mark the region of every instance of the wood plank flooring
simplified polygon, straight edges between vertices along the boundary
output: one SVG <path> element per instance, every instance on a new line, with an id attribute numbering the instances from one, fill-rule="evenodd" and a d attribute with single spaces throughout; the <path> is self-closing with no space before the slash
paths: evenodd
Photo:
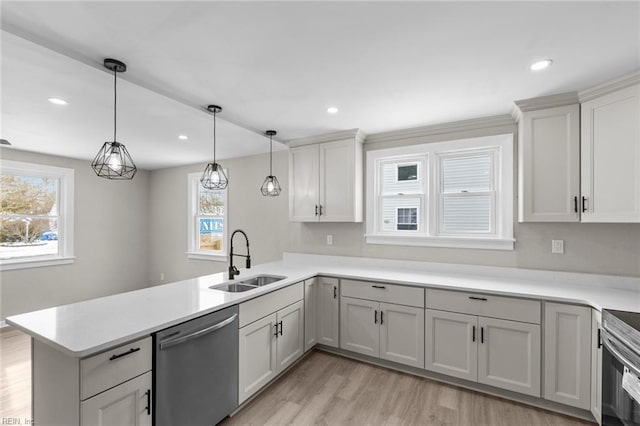
<path id="1" fill-rule="evenodd" d="M 565 426 L 594 425 L 592 423 L 453 386 L 363 363 L 320 351 L 315 351 L 284 375 L 234 416 L 223 421 L 223 426 L 242 425 L 457 425 L 482 426 Z"/>
<path id="2" fill-rule="evenodd" d="M 483 426 L 573 426 L 594 424 L 539 409 L 425 379 L 366 364 L 316 350 L 290 370 L 232 418 L 225 419 L 221 424 L 226 426 L 241 425 L 457 425 Z M 23 425 L 31 416 L 31 403 L 30 338 L 16 329 L 4 328 L 0 333 L 0 422 L 6 418 L 21 418 Z"/>

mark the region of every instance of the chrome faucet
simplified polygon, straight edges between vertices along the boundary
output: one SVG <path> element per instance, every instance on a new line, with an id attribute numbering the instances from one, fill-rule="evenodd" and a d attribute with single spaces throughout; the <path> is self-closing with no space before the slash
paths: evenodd
<path id="1" fill-rule="evenodd" d="M 249 241 L 247 236 L 245 232 L 237 228 L 232 234 L 230 240 L 230 253 L 229 260 L 230 258 L 229 275 L 228 279 L 233 280 L 235 275 L 239 275 L 239 271 L 233 264 L 234 251 L 233 246 L 233 239 L 236 233 L 241 233 L 244 237 L 246 241 L 247 255 L 235 254 L 235 256 L 240 256 L 246 258 L 246 268 L 250 269 L 251 265 L 249 245 Z"/>

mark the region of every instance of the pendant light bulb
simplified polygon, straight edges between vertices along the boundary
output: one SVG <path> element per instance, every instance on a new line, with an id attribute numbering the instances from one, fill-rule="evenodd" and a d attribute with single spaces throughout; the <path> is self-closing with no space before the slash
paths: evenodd
<path id="1" fill-rule="evenodd" d="M 265 179 L 260 189 L 263 196 L 273 196 L 271 197 L 279 196 L 281 192 L 281 188 L 276 176 L 273 175 L 272 168 L 272 137 L 278 133 L 273 130 L 266 130 L 265 135 L 269 136 L 270 144 L 270 166 L 269 175 Z"/>
<path id="2" fill-rule="evenodd" d="M 206 109 L 214 115 L 214 158 L 212 163 L 208 163 L 200 179 L 202 185 L 205 189 L 214 190 L 222 190 L 226 188 L 228 184 L 228 179 L 221 165 L 216 162 L 216 114 L 222 110 L 221 106 L 213 105 L 209 105 Z"/>
<path id="3" fill-rule="evenodd" d="M 91 165 L 97 176 L 112 180 L 132 180 L 138 170 L 125 146 L 117 141 L 116 137 L 117 127 L 117 72 L 126 72 L 126 64 L 114 59 L 104 59 L 104 67 L 114 72 L 114 134 L 113 141 L 109 141 L 105 142 L 92 162 Z"/>

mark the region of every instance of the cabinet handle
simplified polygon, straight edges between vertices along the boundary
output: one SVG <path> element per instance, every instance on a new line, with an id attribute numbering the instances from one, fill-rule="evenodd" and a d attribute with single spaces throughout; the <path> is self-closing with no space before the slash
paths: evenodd
<path id="1" fill-rule="evenodd" d="M 475 342 L 476 340 L 476 326 L 474 326 L 476 325 L 472 326 L 472 342 Z"/>
<path id="2" fill-rule="evenodd" d="M 333 295 L 334 299 L 337 298 L 337 286 L 334 286 L 333 289 Z"/>
<path id="3" fill-rule="evenodd" d="M 584 196 L 582 196 L 582 212 L 587 212 L 588 210 L 587 206 L 588 198 Z"/>
<path id="4" fill-rule="evenodd" d="M 372 288 L 381 289 L 386 289 L 386 287 L 385 286 L 373 285 L 372 284 Z"/>
<path id="5" fill-rule="evenodd" d="M 598 327 L 597 334 L 597 349 L 601 349 L 602 347 L 601 329 L 599 328 Z"/>
<path id="6" fill-rule="evenodd" d="M 474 300 L 485 301 L 489 300 L 487 298 L 483 297 L 469 296 L 469 299 Z"/>
<path id="7" fill-rule="evenodd" d="M 384 312 L 382 311 L 380 311 L 380 324 L 382 325 L 384 322 L 383 318 Z"/>
<path id="8" fill-rule="evenodd" d="M 279 323 L 280 329 L 279 333 L 281 337 L 283 334 L 283 323 L 281 320 Z"/>
<path id="9" fill-rule="evenodd" d="M 323 214 L 323 207 L 321 204 L 319 207 L 319 215 L 322 216 Z"/>
<path id="10" fill-rule="evenodd" d="M 484 327 L 481 327 L 481 342 L 483 345 L 484 341 Z"/>
<path id="11" fill-rule="evenodd" d="M 140 347 L 136 348 L 133 348 L 129 349 L 129 351 L 119 354 L 115 355 L 113 355 L 108 359 L 111 361 L 118 359 L 125 356 L 129 355 L 138 351 L 140 351 Z"/>
<path id="12" fill-rule="evenodd" d="M 150 389 L 146 391 L 147 405 L 145 408 L 147 411 L 147 415 L 151 415 L 151 393 Z"/>
<path id="13" fill-rule="evenodd" d="M 315 205 L 315 216 L 318 216 L 318 205 Z"/>
<path id="14" fill-rule="evenodd" d="M 274 335 L 277 339 L 278 335 L 278 323 L 277 323 L 273 326 L 275 327 L 275 331 Z"/>
<path id="15" fill-rule="evenodd" d="M 576 196 L 574 196 L 574 212 L 577 213 L 578 213 L 578 197 Z"/>
<path id="16" fill-rule="evenodd" d="M 374 323 L 377 324 L 377 316 L 378 312 L 376 309 L 374 312 Z"/>

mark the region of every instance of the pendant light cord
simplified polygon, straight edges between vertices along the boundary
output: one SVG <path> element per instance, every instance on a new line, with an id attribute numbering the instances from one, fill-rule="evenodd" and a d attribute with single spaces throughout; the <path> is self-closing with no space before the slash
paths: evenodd
<path id="1" fill-rule="evenodd" d="M 114 69 L 114 137 L 113 141 L 116 142 L 117 120 L 117 70 L 115 66 L 114 65 L 113 71 Z"/>
<path id="2" fill-rule="evenodd" d="M 270 135 L 270 171 L 269 175 L 272 176 L 273 176 L 272 169 L 272 135 Z"/>
<path id="3" fill-rule="evenodd" d="M 214 109 L 214 165 L 216 162 L 216 115 L 217 113 Z"/>

